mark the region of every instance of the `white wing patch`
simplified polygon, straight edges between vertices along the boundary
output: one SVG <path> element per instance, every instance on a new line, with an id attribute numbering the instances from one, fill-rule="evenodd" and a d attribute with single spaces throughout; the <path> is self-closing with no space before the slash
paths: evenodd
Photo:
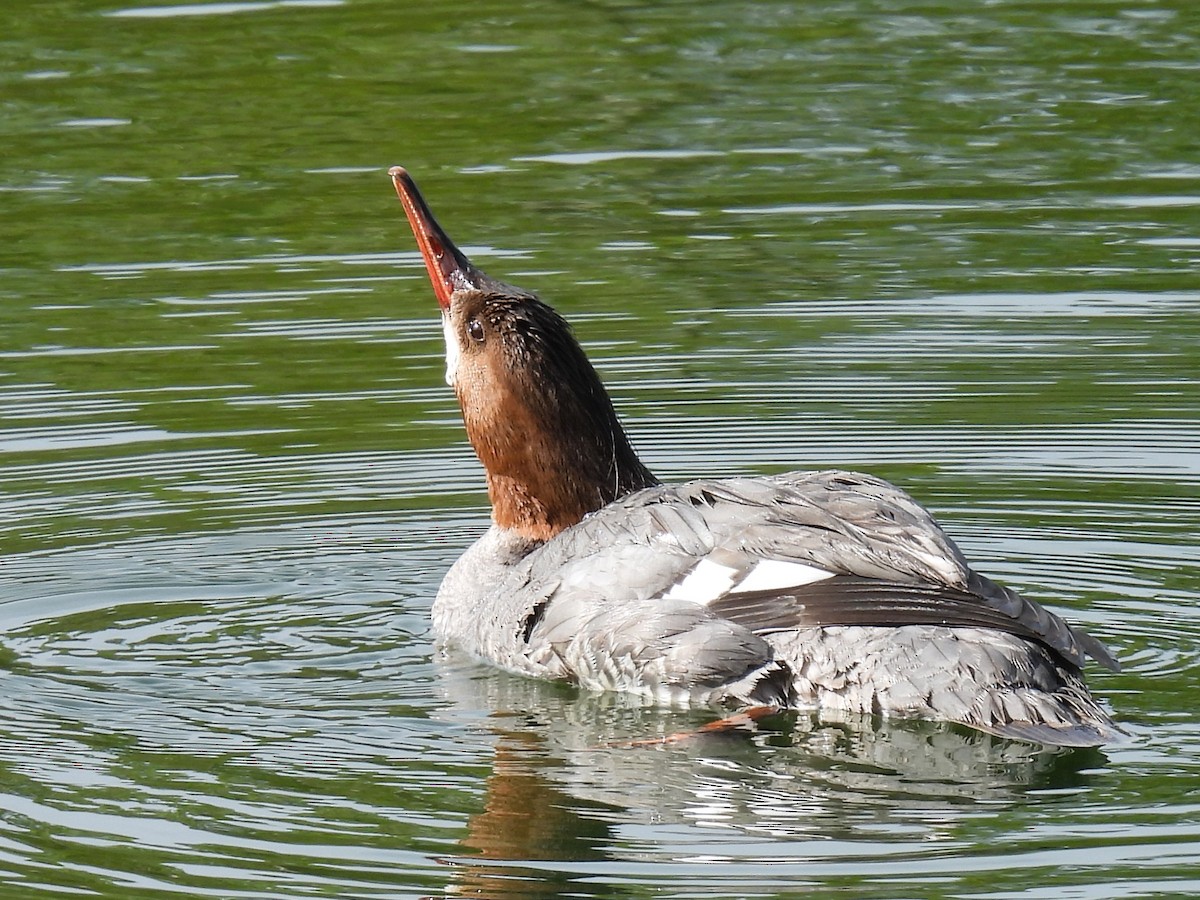
<path id="1" fill-rule="evenodd" d="M 667 593 L 663 595 L 665 599 L 683 600 L 701 604 L 706 604 L 728 593 L 740 573 L 737 569 L 719 564 L 707 559 L 701 559 L 685 578 L 673 585 Z"/>
<path id="2" fill-rule="evenodd" d="M 806 585 L 832 577 L 834 573 L 804 563 L 766 559 L 761 561 L 733 588 L 732 593 L 782 589 Z"/>
<path id="3" fill-rule="evenodd" d="M 757 560 L 749 570 L 720 564 L 706 558 L 700 560 L 684 578 L 675 584 L 662 596 L 666 599 L 683 600 L 704 605 L 728 594 L 775 590 L 802 586 L 833 577 L 834 573 L 803 563 L 765 559 Z"/>

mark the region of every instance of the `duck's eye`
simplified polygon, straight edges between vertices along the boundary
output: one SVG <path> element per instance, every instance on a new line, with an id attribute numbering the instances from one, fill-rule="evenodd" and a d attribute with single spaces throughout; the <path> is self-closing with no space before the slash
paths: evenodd
<path id="1" fill-rule="evenodd" d="M 483 324 L 478 319 L 473 318 L 468 321 L 466 328 L 468 334 L 471 339 L 478 343 L 483 343 L 485 335 Z"/>

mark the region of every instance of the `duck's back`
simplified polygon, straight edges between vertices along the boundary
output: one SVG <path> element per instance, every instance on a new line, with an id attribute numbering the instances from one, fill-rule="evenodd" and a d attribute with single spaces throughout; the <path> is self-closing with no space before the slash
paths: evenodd
<path id="1" fill-rule="evenodd" d="M 452 569 L 434 612 L 439 631 L 493 662 L 528 674 L 571 678 L 589 687 L 639 692 L 660 700 L 765 702 L 817 708 L 832 715 L 912 715 L 958 721 L 989 732 L 1058 744 L 1101 744 L 1117 734 L 1108 717 L 1090 696 L 1079 672 L 1086 654 L 1115 667 L 1106 649 L 1043 608 L 972 571 L 957 548 L 923 508 L 900 490 L 876 478 L 827 470 L 760 478 L 705 480 L 638 491 L 612 503 L 540 546 L 521 545 L 494 529 Z"/>

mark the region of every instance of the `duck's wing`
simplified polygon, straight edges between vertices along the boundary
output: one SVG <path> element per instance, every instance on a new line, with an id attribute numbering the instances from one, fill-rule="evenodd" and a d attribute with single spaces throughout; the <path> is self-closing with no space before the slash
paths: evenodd
<path id="1" fill-rule="evenodd" d="M 829 625 L 879 625 L 936 624 L 994 629 L 1043 643 L 1077 667 L 1087 654 L 1112 669 L 1118 664 L 1104 646 L 1036 603 L 972 571 L 959 550 L 924 508 L 897 487 L 874 477 L 839 471 L 793 473 L 767 478 L 704 480 L 639 492 L 598 512 L 545 546 L 540 562 L 559 582 L 556 593 L 603 605 L 606 598 L 628 597 L 640 603 L 653 598 L 672 603 L 684 601 L 757 634 Z"/>
<path id="2" fill-rule="evenodd" d="M 762 634 L 831 625 L 863 625 L 872 626 L 937 625 L 949 627 L 975 627 L 1005 632 L 1046 645 L 1077 666 L 1081 666 L 1087 654 L 1115 672 L 1120 666 L 1101 642 L 1070 626 L 1049 611 L 978 575 L 972 580 L 979 590 L 963 591 L 934 585 L 884 581 L 840 574 L 802 587 L 729 592 L 708 603 L 709 610 Z M 1014 598 L 1022 604 L 1018 615 L 1010 614 Z M 999 601 L 988 602 L 985 592 Z"/>
<path id="3" fill-rule="evenodd" d="M 896 486 L 875 477 L 840 471 L 790 473 L 770 480 L 779 490 L 774 498 L 759 498 L 767 515 L 746 529 L 742 547 L 767 559 L 795 558 L 830 574 L 799 585 L 788 585 L 785 571 L 771 584 L 764 577 L 757 591 L 729 591 L 715 607 L 723 614 L 758 631 L 782 629 L 789 619 L 799 628 L 806 623 L 884 625 L 923 624 L 991 628 L 1041 642 L 1080 667 L 1086 654 L 1114 671 L 1119 666 L 1107 647 L 1036 603 L 972 570 L 959 549 L 923 507 Z"/>

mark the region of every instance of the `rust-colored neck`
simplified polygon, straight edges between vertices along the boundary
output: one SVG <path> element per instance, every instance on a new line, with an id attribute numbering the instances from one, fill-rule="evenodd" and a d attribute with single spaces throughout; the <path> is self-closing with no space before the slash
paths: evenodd
<path id="1" fill-rule="evenodd" d="M 633 450 L 599 378 L 564 320 L 534 297 L 456 295 L 450 324 L 463 317 L 486 321 L 486 337 L 480 348 L 464 347 L 454 384 L 469 438 L 487 472 L 488 488 L 495 522 L 532 540 L 546 540 L 628 492 L 658 483 Z"/>
<path id="2" fill-rule="evenodd" d="M 495 523 L 534 541 L 545 541 L 626 493 L 658 483 L 631 447 L 601 381 L 561 316 L 530 293 L 492 278 L 474 267 L 440 227 L 407 171 L 395 166 L 390 173 L 411 225 L 443 313 L 448 359 L 448 377 L 455 388 L 470 441 L 485 468 Z"/>

